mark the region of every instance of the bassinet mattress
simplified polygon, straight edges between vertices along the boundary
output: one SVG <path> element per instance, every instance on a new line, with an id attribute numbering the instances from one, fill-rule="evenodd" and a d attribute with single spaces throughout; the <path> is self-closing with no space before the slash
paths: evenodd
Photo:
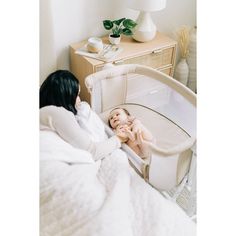
<path id="1" fill-rule="evenodd" d="M 126 108 L 130 113 L 132 115 L 138 118 L 152 133 L 155 137 L 157 141 L 157 146 L 166 149 L 170 148 L 176 145 L 185 141 L 189 138 L 189 135 L 181 128 L 173 122 L 164 116 L 157 112 L 144 106 L 138 104 L 128 103 L 127 104 L 123 104 L 118 106 L 119 107 Z M 100 114 L 101 119 L 107 124 L 108 118 L 110 111 L 115 108 L 112 108 Z"/>

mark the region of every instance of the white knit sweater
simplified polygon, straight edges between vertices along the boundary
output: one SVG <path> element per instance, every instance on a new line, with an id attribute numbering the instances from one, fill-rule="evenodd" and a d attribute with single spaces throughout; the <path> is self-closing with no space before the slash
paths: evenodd
<path id="1" fill-rule="evenodd" d="M 103 158 L 109 154 L 113 151 L 121 146 L 120 140 L 115 136 L 109 138 L 104 141 L 100 142 L 94 142 L 91 138 L 89 134 L 79 125 L 73 113 L 69 111 L 62 107 L 51 106 L 47 106 L 40 109 L 40 129 L 48 129 L 53 131 L 57 133 L 67 142 L 73 146 L 90 152 L 95 160 L 98 160 Z"/>

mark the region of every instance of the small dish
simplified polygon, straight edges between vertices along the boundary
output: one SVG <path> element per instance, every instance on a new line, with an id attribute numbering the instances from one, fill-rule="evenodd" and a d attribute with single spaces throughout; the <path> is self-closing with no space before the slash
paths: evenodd
<path id="1" fill-rule="evenodd" d="M 102 39 L 95 37 L 90 37 L 88 40 L 87 46 L 87 50 L 90 52 L 96 53 L 100 52 L 103 48 L 103 44 Z"/>

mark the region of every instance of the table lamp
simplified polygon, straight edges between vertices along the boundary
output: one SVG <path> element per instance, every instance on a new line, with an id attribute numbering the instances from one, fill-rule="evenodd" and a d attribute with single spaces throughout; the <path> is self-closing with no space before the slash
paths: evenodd
<path id="1" fill-rule="evenodd" d="M 156 26 L 153 22 L 151 18 L 150 12 L 157 11 L 164 9 L 166 6 L 166 0 L 128 0 L 128 4 L 129 8 L 140 11 L 140 13 L 136 21 L 137 25 L 134 30 L 133 35 L 132 37 L 137 41 L 142 42 L 146 42 L 151 40 L 155 37 L 156 33 Z"/>

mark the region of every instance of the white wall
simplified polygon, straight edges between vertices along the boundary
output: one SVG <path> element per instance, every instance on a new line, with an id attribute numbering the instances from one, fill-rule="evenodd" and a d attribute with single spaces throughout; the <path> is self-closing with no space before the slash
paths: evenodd
<path id="1" fill-rule="evenodd" d="M 92 36 L 101 36 L 107 33 L 104 29 L 102 23 L 103 19 L 113 19 L 121 17 L 127 17 L 135 20 L 139 12 L 126 7 L 126 0 L 40 0 L 40 84 L 49 73 L 56 69 L 69 69 L 69 44 L 80 41 Z M 167 0 L 167 5 L 165 9 L 161 11 L 152 13 L 152 17 L 157 26 L 158 30 L 167 34 L 172 37 L 174 37 L 173 32 L 182 25 L 188 25 L 192 28 L 196 23 L 196 0 Z"/>
<path id="2" fill-rule="evenodd" d="M 54 71 L 57 67 L 57 60 L 56 47 L 57 41 L 55 40 L 54 39 L 52 19 L 50 1 L 45 0 L 41 0 L 40 3 L 40 80 L 43 80 L 50 72 Z"/>

